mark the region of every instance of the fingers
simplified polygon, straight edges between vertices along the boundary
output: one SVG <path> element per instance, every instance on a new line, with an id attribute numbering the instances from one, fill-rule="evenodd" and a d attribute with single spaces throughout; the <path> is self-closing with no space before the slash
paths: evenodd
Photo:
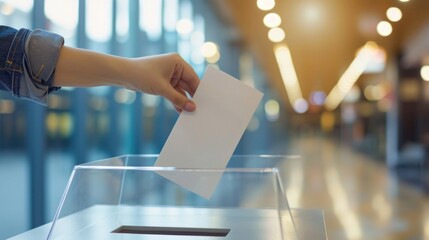
<path id="1" fill-rule="evenodd" d="M 194 95 L 195 91 L 195 90 L 190 87 L 186 82 L 182 81 L 181 80 L 178 84 L 179 87 L 188 93 L 192 96 Z"/>
<path id="2" fill-rule="evenodd" d="M 182 86 L 186 91 L 192 95 L 193 95 L 198 87 L 200 81 L 198 76 L 190 65 L 184 60 L 180 56 L 180 60 L 182 67 L 183 65 L 183 69 L 180 77 L 179 84 L 185 84 L 185 83 L 189 86 L 185 87 L 187 88 L 186 90 L 184 86 Z"/>
<path id="3" fill-rule="evenodd" d="M 183 110 L 190 112 L 195 111 L 196 107 L 194 103 L 189 99 L 187 98 L 185 92 L 178 86 L 175 88 L 172 87 L 168 89 L 169 90 L 165 93 L 164 97 L 168 99 L 174 106 L 178 112 L 182 112 L 180 111 Z"/>

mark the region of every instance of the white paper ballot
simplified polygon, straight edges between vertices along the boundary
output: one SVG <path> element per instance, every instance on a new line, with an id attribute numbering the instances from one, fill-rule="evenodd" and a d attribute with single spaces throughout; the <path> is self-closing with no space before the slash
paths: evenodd
<path id="1" fill-rule="evenodd" d="M 209 199 L 214 191 L 226 166 L 251 119 L 263 95 L 262 93 L 227 74 L 209 65 L 193 97 L 197 109 L 193 112 L 182 112 L 179 117 L 156 161 L 155 166 L 166 167 L 174 167 L 182 169 L 204 169 L 221 170 L 208 172 L 188 171 L 158 172 L 159 174 L 201 196 Z"/>

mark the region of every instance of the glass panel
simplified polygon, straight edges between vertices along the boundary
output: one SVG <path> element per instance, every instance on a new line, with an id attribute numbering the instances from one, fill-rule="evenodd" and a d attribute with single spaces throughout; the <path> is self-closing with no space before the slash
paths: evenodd
<path id="1" fill-rule="evenodd" d="M 89 38 L 94 41 L 99 42 L 104 42 L 108 41 L 111 37 L 112 33 L 112 25 L 111 27 L 112 19 L 112 0 L 92 0 L 90 1 L 86 1 L 86 33 Z"/>
<path id="2" fill-rule="evenodd" d="M 76 46 L 76 29 L 78 21 L 78 7 L 79 1 L 71 0 L 45 0 L 45 13 L 47 18 L 48 24 L 45 24 L 49 27 L 45 30 L 49 30 L 55 32 L 61 35 L 65 38 L 65 44 L 71 46 Z"/>
<path id="3" fill-rule="evenodd" d="M 125 42 L 128 40 L 129 34 L 129 0 L 117 0 L 117 11 L 116 28 L 117 38 L 119 42 Z"/>
<path id="4" fill-rule="evenodd" d="M 10 26 L 18 29 L 21 28 L 31 28 L 31 11 L 33 7 L 33 0 L 0 0 L 0 24 Z"/>
<path id="5" fill-rule="evenodd" d="M 293 239 L 299 239 L 288 203 L 281 184 L 278 169 L 268 167 L 283 158 L 274 158 L 264 162 L 264 158 L 259 156 L 250 156 L 264 168 L 228 168 L 224 171 L 220 170 L 198 169 L 183 169 L 156 167 L 150 167 L 156 159 L 158 155 L 136 155 L 113 158 L 76 166 L 74 170 L 50 232 L 49 239 L 123 239 L 124 235 L 120 233 L 111 233 L 118 229 L 138 229 L 143 227 L 170 228 L 182 231 L 191 228 L 198 232 L 202 229 L 230 229 L 224 239 L 243 239 L 256 240 L 269 238 L 274 240 Z M 218 186 L 210 199 L 203 198 L 160 176 L 165 173 L 178 175 L 182 177 L 197 176 L 199 182 L 203 183 L 213 174 L 223 174 Z M 242 164 L 246 157 L 230 160 Z M 164 234 L 161 239 L 173 239 Z M 203 239 L 196 236 L 191 239 Z"/>
<path id="6" fill-rule="evenodd" d="M 156 41 L 160 39 L 162 32 L 162 1 L 158 0 L 140 0 L 140 19 L 139 23 L 141 30 L 145 31 L 150 41 Z"/>
<path id="7" fill-rule="evenodd" d="M 176 26 L 178 19 L 178 9 L 179 1 L 177 0 L 164 0 L 164 29 L 169 32 L 173 32 L 176 31 Z"/>

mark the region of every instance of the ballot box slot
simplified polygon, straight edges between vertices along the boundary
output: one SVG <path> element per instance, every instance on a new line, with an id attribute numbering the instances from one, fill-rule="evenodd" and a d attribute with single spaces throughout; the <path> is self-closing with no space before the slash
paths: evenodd
<path id="1" fill-rule="evenodd" d="M 226 237 L 231 229 L 215 228 L 194 228 L 172 227 L 168 227 L 146 226 L 135 226 L 123 225 L 112 231 L 112 233 L 133 234 L 140 234 L 163 235 L 167 235 L 190 236 L 201 236 Z"/>

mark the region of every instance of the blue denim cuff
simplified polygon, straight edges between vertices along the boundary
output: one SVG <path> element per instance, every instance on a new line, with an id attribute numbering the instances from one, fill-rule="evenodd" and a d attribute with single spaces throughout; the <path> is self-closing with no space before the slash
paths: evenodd
<path id="1" fill-rule="evenodd" d="M 64 43 L 63 37 L 57 34 L 38 29 L 31 32 L 26 41 L 25 46 L 25 52 L 23 62 L 24 73 L 20 82 L 19 96 L 29 98 L 39 103 L 46 105 L 47 103 L 47 96 L 50 92 L 59 88 L 53 86 L 54 73 L 57 62 L 59 58 L 61 48 Z"/>

